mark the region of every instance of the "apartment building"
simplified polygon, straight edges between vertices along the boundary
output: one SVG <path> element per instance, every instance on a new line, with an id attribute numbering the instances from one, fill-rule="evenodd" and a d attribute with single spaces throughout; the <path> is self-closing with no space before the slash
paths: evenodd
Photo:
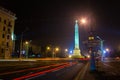
<path id="1" fill-rule="evenodd" d="M 6 59 L 11 58 L 11 55 L 13 51 L 15 46 L 14 33 L 14 28 L 16 17 L 15 18 L 16 15 L 10 11 L 1 7 L 0 8 L 0 59 Z"/>

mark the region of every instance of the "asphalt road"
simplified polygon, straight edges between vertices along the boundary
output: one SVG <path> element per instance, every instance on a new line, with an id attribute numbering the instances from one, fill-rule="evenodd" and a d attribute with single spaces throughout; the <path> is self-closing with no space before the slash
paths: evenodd
<path id="1" fill-rule="evenodd" d="M 120 80 L 120 73 L 119 75 L 120 69 L 120 61 L 115 61 L 109 62 L 111 61 L 103 62 L 98 62 L 98 64 L 96 66 L 96 71 L 92 72 L 90 70 L 90 65 L 89 61 L 85 62 L 86 61 L 81 62 L 75 61 L 61 61 L 49 62 L 51 61 L 45 62 L 41 62 L 37 61 L 39 62 L 30 62 L 25 64 L 25 62 L 20 62 L 15 65 L 12 65 L 16 63 L 8 64 L 11 66 L 0 66 L 0 80 L 31 80 Z"/>
<path id="2" fill-rule="evenodd" d="M 49 62 L 51 61 L 45 62 L 41 62 L 37 61 L 39 62 L 29 62 L 25 63 L 25 62 L 8 63 L 7 66 L 5 65 L 0 66 L 0 80 L 26 80 L 26 79 L 29 80 L 57 80 L 55 79 L 60 80 L 73 80 L 81 69 L 86 63 L 81 63 L 80 61 L 80 63 L 76 61 L 61 61 Z"/>
<path id="3" fill-rule="evenodd" d="M 41 75 L 34 77 L 28 79 L 30 80 L 74 80 L 74 79 L 77 75 L 78 73 L 82 68 L 85 64 L 82 63 L 78 63 L 69 67 L 65 67 L 65 68 L 59 70 L 53 71 L 52 72 Z"/>

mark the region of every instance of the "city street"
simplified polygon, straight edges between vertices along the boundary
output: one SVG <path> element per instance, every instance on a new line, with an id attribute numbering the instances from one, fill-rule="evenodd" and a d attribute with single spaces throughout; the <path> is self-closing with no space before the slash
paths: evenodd
<path id="1" fill-rule="evenodd" d="M 8 65 L 6 66 L 4 65 L 3 67 L 1 64 L 0 69 L 1 67 L 0 72 L 0 79 L 7 80 L 14 80 L 12 79 L 17 80 L 32 79 L 37 80 L 35 79 L 40 80 L 55 80 L 57 78 L 59 80 L 64 80 L 62 79 L 69 80 L 73 80 L 76 76 L 80 69 L 81 71 L 82 67 L 87 63 L 78 63 L 80 62 L 69 60 L 71 61 L 64 61 L 60 60 L 62 61 L 38 61 L 34 62 L 36 61 L 27 62 L 27 63 L 23 61 L 24 62 L 19 61 L 21 62 L 8 62 L 9 66 Z M 7 62 L 0 62 L 4 64 Z"/>
<path id="2" fill-rule="evenodd" d="M 75 61 L 69 60 L 71 61 L 31 61 L 30 63 L 30 61 L 25 64 L 25 62 L 10 62 L 9 67 L 8 65 L 3 67 L 4 66 L 0 66 L 0 79 L 7 80 L 38 80 L 69 80 L 88 80 L 90 77 L 90 80 L 120 80 L 119 75 L 120 77 L 119 70 L 120 72 L 119 66 L 120 68 L 120 63 L 119 61 L 105 62 L 98 62 L 98 64 L 96 64 L 96 71 L 90 71 L 90 62 L 88 61 Z M 18 65 L 17 63 L 22 63 Z M 17 65 L 12 65 L 15 64 Z M 3 63 L 5 63 L 4 61 Z"/>

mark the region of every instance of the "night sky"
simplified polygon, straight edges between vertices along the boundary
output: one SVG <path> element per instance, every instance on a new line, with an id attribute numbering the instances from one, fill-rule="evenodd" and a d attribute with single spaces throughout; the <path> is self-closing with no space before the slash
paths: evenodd
<path id="1" fill-rule="evenodd" d="M 93 24 L 92 25 L 95 32 L 98 35 L 103 39 L 105 40 L 105 47 L 115 48 L 119 48 L 117 47 L 120 46 L 120 7 L 119 2 L 116 2 L 112 0 L 111 1 L 109 0 L 84 0 L 0 0 L 0 6 L 10 10 L 16 14 L 17 19 L 15 25 L 15 33 L 17 36 L 18 41 L 22 32 L 27 29 L 27 30 L 24 34 L 24 40 L 31 40 L 34 42 L 32 43 L 41 44 L 39 45 L 47 44 L 60 45 L 61 47 L 68 48 L 72 45 L 74 44 L 74 30 L 75 20 L 80 18 L 82 16 L 87 16 L 91 14 L 93 15 L 91 16 L 94 20 Z M 79 26 L 80 36 L 81 41 L 83 41 L 88 38 L 87 37 L 89 30 L 89 28 L 87 28 L 91 26 Z"/>

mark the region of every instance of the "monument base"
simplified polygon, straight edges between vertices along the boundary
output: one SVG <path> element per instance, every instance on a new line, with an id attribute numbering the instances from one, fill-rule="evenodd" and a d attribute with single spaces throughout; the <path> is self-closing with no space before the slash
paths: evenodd
<path id="1" fill-rule="evenodd" d="M 80 49 L 74 49 L 73 54 L 73 55 L 77 55 L 81 56 Z"/>
<path id="2" fill-rule="evenodd" d="M 73 53 L 72 58 L 83 58 L 83 57 L 80 52 L 80 49 L 74 49 Z"/>

